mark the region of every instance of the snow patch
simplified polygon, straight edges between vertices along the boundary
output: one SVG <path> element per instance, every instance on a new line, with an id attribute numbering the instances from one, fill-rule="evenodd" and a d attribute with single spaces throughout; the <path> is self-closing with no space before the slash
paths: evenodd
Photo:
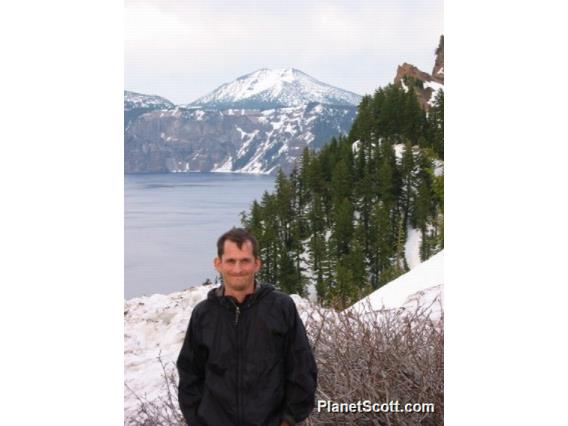
<path id="1" fill-rule="evenodd" d="M 434 175 L 438 177 L 438 176 L 442 176 L 444 173 L 444 163 L 442 160 L 436 159 L 433 161 L 434 171 Z"/>
<path id="2" fill-rule="evenodd" d="M 402 159 L 403 154 L 405 150 L 405 145 L 403 144 L 394 144 L 393 147 L 395 154 L 396 159 L 398 160 Z"/>
<path id="3" fill-rule="evenodd" d="M 408 266 L 411 270 L 421 263 L 420 252 L 420 247 L 422 239 L 422 235 L 420 230 L 409 227 L 407 233 L 407 239 L 404 246 L 405 252 L 405 258 Z"/>
<path id="4" fill-rule="evenodd" d="M 231 172 L 232 170 L 232 157 L 230 157 L 219 167 L 215 168 L 210 171 L 212 172 Z"/>
<path id="5" fill-rule="evenodd" d="M 433 81 L 428 81 L 430 82 L 424 82 L 424 88 L 432 88 L 433 92 L 428 103 L 431 106 L 433 106 L 438 93 L 441 89 L 442 91 L 444 87 L 444 85 Z"/>

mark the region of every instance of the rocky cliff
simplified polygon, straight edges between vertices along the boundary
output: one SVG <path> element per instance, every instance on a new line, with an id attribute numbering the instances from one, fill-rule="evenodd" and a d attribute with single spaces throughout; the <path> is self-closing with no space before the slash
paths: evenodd
<path id="1" fill-rule="evenodd" d="M 443 89 L 444 81 L 444 36 L 441 35 L 438 47 L 435 52 L 436 56 L 435 63 L 431 74 L 422 71 L 415 66 L 407 63 L 404 63 L 397 68 L 397 72 L 394 80 L 394 84 L 403 86 L 407 91 L 411 88 L 415 90 L 419 101 L 422 107 L 427 111 L 432 104 L 438 91 Z"/>
<path id="2" fill-rule="evenodd" d="M 253 173 L 275 173 L 280 166 L 287 173 L 291 171 L 295 162 L 306 146 L 317 150 L 335 135 L 348 132 L 356 114 L 356 107 L 340 107 L 311 103 L 306 105 L 268 110 L 245 110 L 239 109 L 217 110 L 206 110 L 180 107 L 168 110 L 157 110 L 146 113 L 131 123 L 125 134 L 125 173 L 211 171 Z"/>

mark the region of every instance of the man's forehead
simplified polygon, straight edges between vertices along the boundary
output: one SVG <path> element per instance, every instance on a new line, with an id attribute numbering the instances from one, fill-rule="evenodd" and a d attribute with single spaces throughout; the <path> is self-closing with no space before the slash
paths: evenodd
<path id="1" fill-rule="evenodd" d="M 229 256 L 233 257 L 238 256 L 253 256 L 253 247 L 251 242 L 247 240 L 243 242 L 240 250 L 237 243 L 227 239 L 224 243 L 224 253 L 223 257 Z"/>

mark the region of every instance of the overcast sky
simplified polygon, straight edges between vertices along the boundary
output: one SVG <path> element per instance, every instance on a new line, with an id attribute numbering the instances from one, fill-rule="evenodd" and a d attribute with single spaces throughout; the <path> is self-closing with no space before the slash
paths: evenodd
<path id="1" fill-rule="evenodd" d="M 141 93 L 160 95 L 177 104 L 190 102 L 212 91 L 222 84 L 261 68 L 296 68 L 323 82 L 360 94 L 371 93 L 377 88 L 392 82 L 398 65 L 404 62 L 411 63 L 430 73 L 434 63 L 434 52 L 443 31 L 443 4 L 442 0 L 338 1 L 278 1 L 126 0 L 125 19 L 125 89 Z"/>

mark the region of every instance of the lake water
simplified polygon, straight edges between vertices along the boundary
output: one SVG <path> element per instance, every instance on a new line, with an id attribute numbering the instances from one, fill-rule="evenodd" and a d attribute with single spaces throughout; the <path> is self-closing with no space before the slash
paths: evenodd
<path id="1" fill-rule="evenodd" d="M 124 294 L 126 299 L 157 293 L 169 293 L 202 284 L 208 278 L 213 282 L 217 274 L 213 266 L 213 259 L 216 255 L 216 242 L 219 236 L 233 226 L 240 226 L 240 212 L 248 211 L 253 200 L 260 200 L 265 189 L 272 192 L 275 178 L 271 176 L 219 173 L 177 173 L 167 174 L 125 175 L 125 277 Z"/>

